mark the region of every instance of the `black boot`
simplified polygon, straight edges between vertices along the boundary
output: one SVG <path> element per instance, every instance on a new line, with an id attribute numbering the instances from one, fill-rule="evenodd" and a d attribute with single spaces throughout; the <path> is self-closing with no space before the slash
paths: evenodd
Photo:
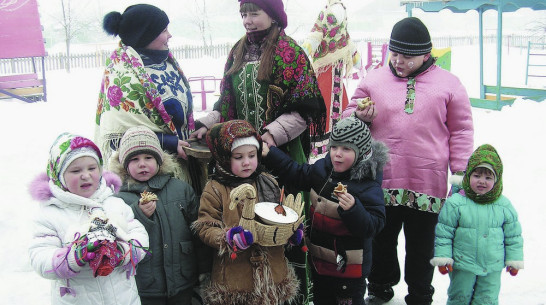
<path id="1" fill-rule="evenodd" d="M 425 293 L 419 293 L 413 289 L 408 289 L 409 293 L 405 298 L 405 301 L 407 305 L 431 305 L 433 300 L 432 297 L 434 293 L 435 289 L 431 286 L 430 286 Z"/>
<path id="2" fill-rule="evenodd" d="M 378 305 L 383 304 L 391 300 L 394 296 L 394 291 L 390 285 L 368 283 L 368 296 L 365 301 L 367 305 Z"/>

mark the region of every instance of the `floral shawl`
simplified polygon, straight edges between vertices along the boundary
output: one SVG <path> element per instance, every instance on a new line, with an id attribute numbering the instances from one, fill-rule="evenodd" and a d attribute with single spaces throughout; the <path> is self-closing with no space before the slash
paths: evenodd
<path id="1" fill-rule="evenodd" d="M 151 131 L 177 135 L 176 129 L 171 117 L 167 112 L 162 102 L 161 96 L 146 70 L 139 54 L 132 48 L 120 42 L 118 49 L 114 50 L 106 62 L 106 67 L 101 85 L 96 114 L 95 141 L 107 159 L 111 155 L 112 150 L 111 143 L 117 144 L 126 130 L 131 127 L 141 125 L 149 127 Z M 190 88 L 179 65 L 171 53 L 168 54 L 168 61 L 173 64 L 181 75 L 186 87 Z M 186 117 L 188 128 L 194 129 L 193 110 L 190 103 Z"/>
<path id="2" fill-rule="evenodd" d="M 312 135 L 318 134 L 323 135 L 326 117 L 326 110 L 311 63 L 298 43 L 281 31 L 277 40 L 271 76 L 263 85 L 267 86 L 267 108 L 265 112 L 264 126 L 254 126 L 261 135 L 265 132 L 263 128 L 281 115 L 288 112 L 297 111 L 316 132 Z M 236 119 L 236 99 L 231 76 L 224 74 L 220 89 L 221 96 L 213 108 L 221 113 L 221 121 Z M 232 48 L 227 60 L 224 71 L 227 72 L 234 63 L 234 51 L 239 43 L 245 43 L 246 35 Z M 306 155 L 310 152 L 309 129 L 300 136 Z"/>

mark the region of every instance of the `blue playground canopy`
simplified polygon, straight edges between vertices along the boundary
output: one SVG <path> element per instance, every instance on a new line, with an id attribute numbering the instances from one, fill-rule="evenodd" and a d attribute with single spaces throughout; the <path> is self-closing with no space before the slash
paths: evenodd
<path id="1" fill-rule="evenodd" d="M 426 12 L 439 12 L 440 10 L 447 9 L 455 13 L 465 13 L 472 9 L 479 13 L 479 38 L 480 60 L 480 98 L 471 98 L 472 105 L 476 107 L 495 109 L 499 110 L 505 105 L 511 105 L 515 99 L 501 99 L 501 94 L 520 96 L 537 101 L 546 100 L 546 90 L 527 88 L 501 87 L 502 55 L 502 16 L 504 12 L 513 12 L 521 8 L 529 8 L 533 10 L 546 10 L 546 0 L 442 0 L 417 1 L 405 0 L 400 0 L 401 5 L 405 5 L 408 15 L 411 16 L 413 8 L 420 9 Z M 488 10 L 495 10 L 498 12 L 497 25 L 497 77 L 495 86 L 484 86 L 483 77 L 483 13 Z M 496 97 L 494 103 L 490 100 L 485 99 L 487 93 L 495 94 Z"/>

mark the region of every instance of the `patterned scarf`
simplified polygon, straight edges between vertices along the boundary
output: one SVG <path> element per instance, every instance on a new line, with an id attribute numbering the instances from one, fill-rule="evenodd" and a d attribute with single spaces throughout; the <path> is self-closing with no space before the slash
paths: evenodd
<path id="1" fill-rule="evenodd" d="M 95 140 L 107 160 L 112 153 L 112 144 L 116 147 L 123 134 L 127 129 L 136 125 L 145 125 L 153 131 L 177 135 L 177 130 L 170 116 L 164 107 L 160 93 L 146 71 L 140 55 L 132 48 L 127 46 L 120 42 L 118 49 L 114 50 L 106 62 L 106 67 L 102 81 L 96 113 Z M 182 76 L 187 88 L 189 87 L 182 70 L 170 52 L 168 58 Z M 193 110 L 190 104 L 187 115 L 188 129 L 194 129 Z"/>
<path id="2" fill-rule="evenodd" d="M 324 134 L 326 118 L 326 110 L 315 75 L 310 63 L 302 49 L 294 40 L 281 31 L 277 40 L 271 76 L 263 86 L 269 87 L 266 98 L 268 107 L 264 112 L 264 126 L 254 126 L 261 135 L 264 131 L 263 127 L 272 122 L 282 114 L 297 111 L 313 129 L 313 136 Z M 237 119 L 235 89 L 230 75 L 224 74 L 220 89 L 221 95 L 213 109 L 220 112 L 222 121 Z M 309 129 L 300 136 L 306 156 L 310 153 L 310 144 Z M 227 59 L 225 69 L 226 73 L 234 63 L 235 51 L 239 43 L 246 43 L 246 39 L 242 39 L 233 48 Z"/>
<path id="3" fill-rule="evenodd" d="M 462 185 L 467 197 L 478 203 L 484 204 L 491 203 L 498 199 L 502 195 L 503 185 L 502 178 L 503 166 L 502 162 L 495 148 L 487 143 L 477 148 L 473 153 L 469 159 Z M 479 165 L 484 163 L 487 163 L 491 165 L 495 172 L 497 180 L 490 191 L 482 195 L 477 194 L 470 188 L 470 177 L 472 173 Z"/>

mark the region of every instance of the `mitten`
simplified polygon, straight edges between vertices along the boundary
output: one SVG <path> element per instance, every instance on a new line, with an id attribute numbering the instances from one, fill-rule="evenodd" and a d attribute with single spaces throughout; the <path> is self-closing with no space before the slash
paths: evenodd
<path id="1" fill-rule="evenodd" d="M 248 248 L 253 242 L 253 236 L 251 232 L 247 230 L 245 230 L 240 226 L 236 226 L 226 231 L 226 240 L 229 246 L 233 249 L 233 253 L 231 254 L 231 258 L 235 260 L 237 250 L 244 250 Z"/>
<path id="2" fill-rule="evenodd" d="M 519 270 L 524 269 L 524 262 L 522 261 L 508 260 L 510 261 L 505 261 L 506 271 L 507 272 L 509 272 L 512 276 L 516 276 L 518 274 Z"/>
<path id="3" fill-rule="evenodd" d="M 447 264 L 449 265 L 439 266 L 438 265 L 439 272 L 444 275 L 448 273 L 453 271 L 453 268 L 451 264 Z"/>
<path id="4" fill-rule="evenodd" d="M 434 257 L 434 258 L 430 260 L 431 265 L 436 266 L 438 266 L 438 268 L 441 274 L 446 274 L 452 271 L 453 271 L 453 266 L 452 268 L 454 262 L 452 258 L 442 257 Z"/>
<path id="5" fill-rule="evenodd" d="M 506 267 L 506 272 L 509 272 L 511 276 L 516 276 L 518 273 L 519 271 L 520 270 L 513 267 L 509 266 Z"/>

